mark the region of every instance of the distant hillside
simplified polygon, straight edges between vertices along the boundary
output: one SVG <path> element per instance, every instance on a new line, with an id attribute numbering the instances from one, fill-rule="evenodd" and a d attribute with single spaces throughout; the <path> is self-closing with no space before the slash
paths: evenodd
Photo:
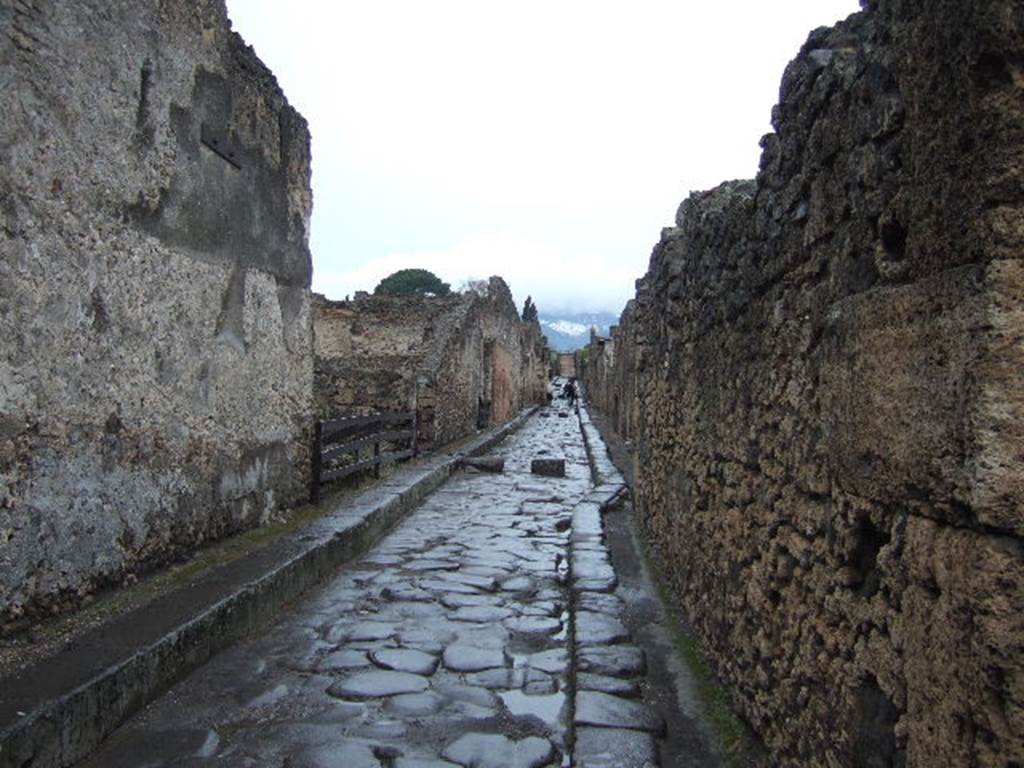
<path id="1" fill-rule="evenodd" d="M 595 313 L 565 314 L 550 315 L 540 314 L 539 321 L 551 349 L 561 352 L 571 352 L 586 346 L 589 340 L 590 329 L 593 325 L 601 335 L 607 335 L 610 326 L 618 322 L 618 316 L 607 312 Z"/>

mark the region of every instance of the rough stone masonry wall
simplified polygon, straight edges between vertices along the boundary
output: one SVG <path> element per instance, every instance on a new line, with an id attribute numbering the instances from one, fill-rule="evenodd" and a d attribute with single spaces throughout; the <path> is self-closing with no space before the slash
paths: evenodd
<path id="1" fill-rule="evenodd" d="M 634 322 L 635 300 L 630 300 L 620 316 L 618 324 L 611 327 L 608 338 L 604 339 L 593 334 L 587 348 L 586 363 L 581 374 L 587 401 L 609 419 L 609 425 L 620 436 L 631 442 L 635 436 L 640 404 L 638 389 L 637 357 L 642 347 L 642 340 L 638 337 Z"/>
<path id="2" fill-rule="evenodd" d="M 272 75 L 230 29 L 223 1 L 168 3 L 151 0 L 0 0 L 0 233 L 0 624 L 74 603 L 102 584 L 192 550 L 202 542 L 255 523 L 305 493 L 312 379 L 308 221 L 311 208 L 309 138 L 305 122 L 287 103 Z"/>
<path id="3" fill-rule="evenodd" d="M 546 353 L 537 323 L 523 323 L 517 314 L 509 289 L 500 278 L 491 278 L 486 291 L 442 297 L 358 295 L 353 301 L 317 300 L 315 316 L 316 376 L 315 390 L 318 416 L 354 415 L 392 409 L 433 408 L 434 441 L 441 446 L 475 431 L 482 400 L 488 423 L 502 423 L 528 403 L 543 401 L 545 380 L 543 367 Z"/>
<path id="4" fill-rule="evenodd" d="M 316 398 L 319 416 L 326 417 L 340 413 L 359 414 L 389 409 L 401 410 L 415 407 L 420 379 L 431 366 L 430 361 L 442 359 L 454 336 L 459 334 L 473 310 L 473 299 L 460 296 L 436 297 L 401 297 L 358 294 L 353 301 L 329 301 L 317 295 L 315 303 Z"/>
<path id="5" fill-rule="evenodd" d="M 740 706 L 783 766 L 1021 767 L 1024 759 L 1024 265 L 1024 5 L 1008 0 L 878 0 L 835 28 L 815 30 L 786 72 L 756 181 L 731 182 L 686 200 L 656 248 L 636 300 L 617 375 L 638 387 L 637 503 L 642 522 L 668 567 L 680 602 Z"/>
<path id="6" fill-rule="evenodd" d="M 500 423 L 513 416 L 527 404 L 544 402 L 546 398 L 548 353 L 538 320 L 527 322 L 521 320 L 509 288 L 501 278 L 491 277 L 481 313 L 481 326 L 486 342 L 493 342 L 494 352 L 491 365 L 492 381 L 489 390 L 492 403 L 492 418 L 495 423 Z"/>
<path id="7" fill-rule="evenodd" d="M 598 336 L 592 328 L 589 341 L 586 348 L 577 355 L 579 374 L 579 381 L 582 385 L 584 398 L 613 421 L 611 425 L 621 436 L 615 417 L 615 409 L 618 393 L 615 387 L 616 351 L 617 326 L 611 326 L 608 337 Z"/>

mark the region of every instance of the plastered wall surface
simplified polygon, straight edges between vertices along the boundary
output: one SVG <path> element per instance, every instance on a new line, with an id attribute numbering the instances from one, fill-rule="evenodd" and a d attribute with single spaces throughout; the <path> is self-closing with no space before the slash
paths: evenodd
<path id="1" fill-rule="evenodd" d="M 7 82 L 0 92 L 0 451 L 0 624 L 72 606 L 100 586 L 191 551 L 202 542 L 254 524 L 305 492 L 313 373 L 307 232 L 311 208 L 309 137 L 305 122 L 288 104 L 271 74 L 230 28 L 223 2 L 19 2 L 0 3 L 0 65 Z"/>

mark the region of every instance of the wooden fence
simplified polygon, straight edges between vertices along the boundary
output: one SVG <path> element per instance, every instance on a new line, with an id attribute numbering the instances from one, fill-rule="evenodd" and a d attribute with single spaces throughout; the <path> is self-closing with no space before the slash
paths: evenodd
<path id="1" fill-rule="evenodd" d="M 315 504 L 319 502 L 322 485 L 371 468 L 378 476 L 382 465 L 417 456 L 417 413 L 413 411 L 383 413 L 366 416 L 343 418 L 315 422 L 310 501 Z M 372 455 L 365 455 L 372 448 Z"/>

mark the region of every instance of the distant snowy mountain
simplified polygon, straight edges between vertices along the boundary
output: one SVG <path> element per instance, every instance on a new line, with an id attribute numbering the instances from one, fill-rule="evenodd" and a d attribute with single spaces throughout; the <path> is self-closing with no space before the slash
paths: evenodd
<path id="1" fill-rule="evenodd" d="M 591 327 L 596 327 L 599 335 L 607 335 L 610 326 L 617 323 L 619 316 L 606 312 L 598 313 L 562 314 L 552 315 L 540 314 L 539 321 L 551 349 L 561 352 L 571 352 L 586 346 L 589 341 Z"/>

